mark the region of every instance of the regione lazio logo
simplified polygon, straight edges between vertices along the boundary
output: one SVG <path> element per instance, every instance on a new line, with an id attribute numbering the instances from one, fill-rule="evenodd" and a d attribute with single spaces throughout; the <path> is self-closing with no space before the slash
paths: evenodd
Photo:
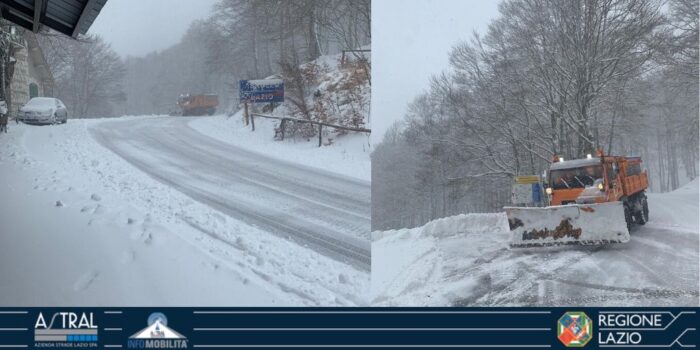
<path id="1" fill-rule="evenodd" d="M 157 312 L 151 314 L 147 320 L 148 326 L 133 334 L 128 341 L 128 348 L 143 349 L 183 349 L 188 347 L 187 338 L 168 326 L 168 319 L 163 313 Z"/>
<path id="2" fill-rule="evenodd" d="M 557 329 L 558 339 L 567 347 L 584 347 L 592 338 L 593 328 L 591 319 L 583 312 L 567 312 L 558 320 Z"/>

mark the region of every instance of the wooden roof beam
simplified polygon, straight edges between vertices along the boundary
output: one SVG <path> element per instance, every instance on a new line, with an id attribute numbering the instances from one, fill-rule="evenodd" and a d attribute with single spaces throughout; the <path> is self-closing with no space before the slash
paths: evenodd
<path id="1" fill-rule="evenodd" d="M 94 9 L 94 5 L 96 2 L 96 0 L 88 0 L 82 10 L 79 18 L 73 29 L 72 35 L 70 35 L 74 38 L 78 38 L 77 37 L 80 33 L 80 29 L 84 24 L 89 13 Z"/>
<path id="2" fill-rule="evenodd" d="M 41 20 L 45 15 L 47 0 L 34 0 L 34 5 L 33 24 L 32 31 L 37 34 L 40 29 L 41 25 Z"/>

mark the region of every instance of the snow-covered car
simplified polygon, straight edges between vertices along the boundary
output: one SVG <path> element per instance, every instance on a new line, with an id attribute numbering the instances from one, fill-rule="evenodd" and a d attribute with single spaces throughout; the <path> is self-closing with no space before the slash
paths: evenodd
<path id="1" fill-rule="evenodd" d="M 21 121 L 27 124 L 48 124 L 67 123 L 67 111 L 66 107 L 62 101 L 56 98 L 44 97 L 36 97 L 31 99 L 23 106 L 18 110 L 17 118 Z"/>

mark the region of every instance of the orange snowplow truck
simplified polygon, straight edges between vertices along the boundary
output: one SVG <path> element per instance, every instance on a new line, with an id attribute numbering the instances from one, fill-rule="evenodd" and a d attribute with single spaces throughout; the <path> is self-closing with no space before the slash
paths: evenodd
<path id="1" fill-rule="evenodd" d="M 187 94 L 179 96 L 177 104 L 180 109 L 183 116 L 195 116 L 212 115 L 214 114 L 219 103 L 218 99 L 218 95 L 210 94 L 206 94 L 194 95 Z"/>
<path id="2" fill-rule="evenodd" d="M 550 206 L 543 208 L 523 208 L 515 207 L 505 208 L 513 236 L 511 246 L 520 247 L 568 244 L 599 244 L 629 242 L 629 230 L 634 223 L 642 225 L 647 222 L 649 213 L 647 198 L 645 192 L 648 187 L 648 173 L 642 170 L 640 157 L 609 156 L 598 150 L 595 157 L 589 154 L 586 158 L 566 161 L 562 158 L 555 156 L 545 176 L 544 186 Z"/>

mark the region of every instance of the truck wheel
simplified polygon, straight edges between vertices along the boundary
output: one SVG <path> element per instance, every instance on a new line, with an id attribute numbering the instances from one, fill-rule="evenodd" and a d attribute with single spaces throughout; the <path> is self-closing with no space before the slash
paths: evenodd
<path id="1" fill-rule="evenodd" d="M 626 224 L 629 232 L 630 231 L 634 220 L 633 219 L 632 213 L 631 209 L 627 203 L 625 203 L 624 206 L 624 213 Z"/>
<path id="2" fill-rule="evenodd" d="M 648 223 L 649 213 L 647 197 L 645 195 L 642 199 L 642 210 L 640 211 L 640 215 L 643 219 L 643 221 L 640 220 L 639 224 L 644 225 L 647 221 Z"/>

